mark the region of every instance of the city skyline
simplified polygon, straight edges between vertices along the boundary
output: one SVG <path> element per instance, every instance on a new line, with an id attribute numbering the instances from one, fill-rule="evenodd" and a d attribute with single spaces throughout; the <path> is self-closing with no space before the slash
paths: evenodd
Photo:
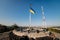
<path id="1" fill-rule="evenodd" d="M 46 25 L 55 26 L 60 26 L 60 0 L 25 0 L 27 1 L 21 0 L 0 0 L 0 24 L 8 25 L 12 25 L 16 23 L 17 25 L 24 26 L 28 26 L 29 24 L 29 13 L 30 15 L 29 8 L 30 10 L 29 6 L 30 2 L 32 4 L 32 8 L 37 12 L 34 14 L 32 14 L 32 19 L 31 22 L 32 20 L 31 25 L 34 26 L 41 26 L 42 24 L 42 12 L 41 7 L 42 5 L 44 9 L 44 13 L 46 18 Z"/>

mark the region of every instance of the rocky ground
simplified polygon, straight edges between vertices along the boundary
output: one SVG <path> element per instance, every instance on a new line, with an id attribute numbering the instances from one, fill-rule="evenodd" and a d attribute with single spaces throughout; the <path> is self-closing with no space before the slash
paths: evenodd
<path id="1" fill-rule="evenodd" d="M 3 32 L 5 33 L 0 33 L 0 40 L 9 40 L 9 33 L 11 32 Z"/>
<path id="2" fill-rule="evenodd" d="M 3 32 L 5 33 L 0 33 L 0 40 L 10 40 L 9 33 L 11 32 Z M 45 34 L 42 32 L 38 33 L 40 34 L 35 33 L 31 34 L 30 32 L 29 36 L 34 37 L 36 37 L 37 34 L 37 36 L 41 35 L 39 36 L 46 35 L 46 32 Z M 59 37 L 60 39 L 60 34 L 58 33 L 54 33 L 58 39 Z M 20 35 L 20 34 L 19 33 L 19 35 Z M 36 35 L 33 35 L 34 34 Z"/>

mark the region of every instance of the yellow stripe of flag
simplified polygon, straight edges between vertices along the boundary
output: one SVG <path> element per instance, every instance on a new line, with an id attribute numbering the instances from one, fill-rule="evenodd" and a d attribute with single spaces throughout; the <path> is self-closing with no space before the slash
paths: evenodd
<path id="1" fill-rule="evenodd" d="M 31 7 L 29 11 L 29 12 L 33 14 L 35 13 L 35 12 Z"/>

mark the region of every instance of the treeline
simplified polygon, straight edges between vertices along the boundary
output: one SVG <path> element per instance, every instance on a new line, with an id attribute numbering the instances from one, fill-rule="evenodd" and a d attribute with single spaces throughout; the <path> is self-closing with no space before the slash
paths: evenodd
<path id="1" fill-rule="evenodd" d="M 60 33 L 60 30 L 51 28 L 48 28 L 48 30 L 53 32 Z"/>
<path id="2" fill-rule="evenodd" d="M 8 26 L 0 24 L 0 33 L 7 32 L 13 30 L 17 28 L 18 28 L 20 27 L 15 24 L 11 26 Z"/>

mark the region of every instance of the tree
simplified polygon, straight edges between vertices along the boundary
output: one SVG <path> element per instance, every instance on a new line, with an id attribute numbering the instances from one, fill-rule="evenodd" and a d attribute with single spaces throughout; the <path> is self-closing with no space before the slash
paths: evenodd
<path id="1" fill-rule="evenodd" d="M 15 29 L 20 28 L 16 25 L 18 24 L 15 24 L 11 26 L 13 27 L 11 28 Z"/>

